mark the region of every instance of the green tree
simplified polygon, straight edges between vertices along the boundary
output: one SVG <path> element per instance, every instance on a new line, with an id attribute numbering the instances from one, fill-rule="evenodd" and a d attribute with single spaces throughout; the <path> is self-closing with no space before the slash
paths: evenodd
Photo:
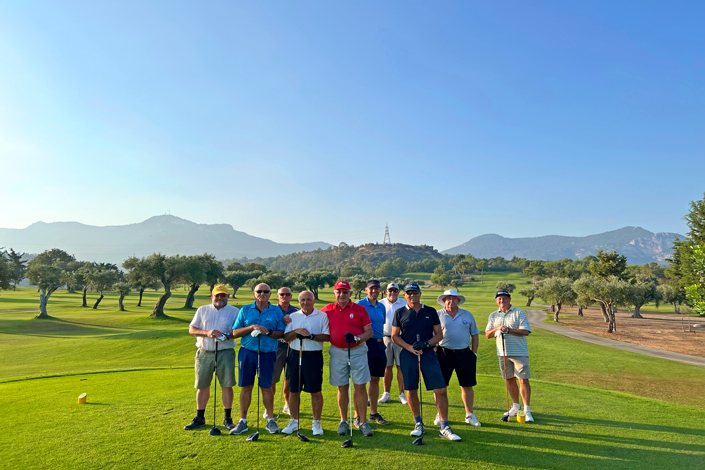
<path id="1" fill-rule="evenodd" d="M 498 290 L 505 290 L 511 293 L 516 289 L 516 285 L 512 283 L 509 283 L 504 281 L 500 281 L 496 284 L 495 289 Z"/>
<path id="2" fill-rule="evenodd" d="M 8 282 L 12 284 L 12 289 L 16 291 L 16 286 L 23 280 L 26 274 L 27 266 L 27 262 L 22 259 L 26 253 L 20 253 L 13 251 L 15 250 L 11 248 L 0 254 L 0 258 L 6 258 L 8 264 L 6 265 Z"/>
<path id="3" fill-rule="evenodd" d="M 160 282 L 164 289 L 164 293 L 161 295 L 150 316 L 158 318 L 166 317 L 163 309 L 167 301 L 171 295 L 171 288 L 181 275 L 180 271 L 182 264 L 180 256 L 167 256 L 160 253 L 155 253 L 143 259 L 146 264 L 146 269 L 152 279 Z"/>
<path id="4" fill-rule="evenodd" d="M 341 277 L 344 279 L 351 279 L 355 276 L 359 275 L 363 276 L 366 274 L 364 270 L 358 266 L 352 265 L 346 266 L 341 270 Z"/>
<path id="5" fill-rule="evenodd" d="M 616 305 L 625 303 L 626 296 L 630 285 L 626 282 L 614 276 L 604 279 L 588 276 L 584 276 L 574 282 L 573 289 L 579 296 L 587 297 L 602 306 L 608 317 L 608 333 L 616 332 L 616 319 L 614 309 Z"/>
<path id="6" fill-rule="evenodd" d="M 356 275 L 351 278 L 349 282 L 355 296 L 356 296 L 359 300 L 362 296 L 361 292 L 365 290 L 367 284 L 367 280 L 364 276 L 360 275 Z"/>
<path id="7" fill-rule="evenodd" d="M 542 280 L 537 283 L 536 296 L 547 301 L 556 306 L 554 313 L 554 322 L 558 322 L 559 315 L 563 304 L 574 302 L 576 298 L 576 294 L 573 289 L 573 281 L 569 278 L 552 277 Z"/>
<path id="8" fill-rule="evenodd" d="M 224 281 L 224 275 L 225 271 L 222 262 L 215 259 L 215 256 L 206 253 L 200 257 L 205 266 L 205 282 L 209 287 L 209 292 L 211 295 L 215 285 L 216 285 Z"/>
<path id="9" fill-rule="evenodd" d="M 597 254 L 598 261 L 594 262 L 589 265 L 589 271 L 596 277 L 604 279 L 614 276 L 620 279 L 624 279 L 625 272 L 627 267 L 627 260 L 625 256 L 621 255 L 616 251 L 608 251 L 600 249 Z"/>
<path id="10" fill-rule="evenodd" d="M 692 250 L 694 278 L 695 283 L 685 288 L 686 298 L 690 308 L 701 316 L 705 316 L 705 245 L 695 245 Z"/>
<path id="11" fill-rule="evenodd" d="M 463 285 L 463 282 L 461 280 L 457 279 L 452 279 L 450 282 L 449 286 L 457 290 Z"/>
<path id="12" fill-rule="evenodd" d="M 35 318 L 49 318 L 47 311 L 47 304 L 50 297 L 57 289 L 63 285 L 62 278 L 62 273 L 66 267 L 67 263 L 76 260 L 73 256 L 59 249 L 52 249 L 43 252 L 28 263 L 27 268 L 27 276 L 31 284 L 37 286 L 40 291 L 40 314 Z"/>
<path id="13" fill-rule="evenodd" d="M 4 289 L 7 290 L 9 289 L 11 284 L 13 275 L 11 262 L 0 253 L 0 290 Z"/>
<path id="14" fill-rule="evenodd" d="M 123 301 L 125 296 L 126 296 L 131 292 L 131 288 L 129 284 L 125 282 L 121 282 L 114 285 L 114 289 L 118 292 L 119 296 L 118 301 L 119 307 L 119 311 L 125 311 Z"/>
<path id="15" fill-rule="evenodd" d="M 146 289 L 156 289 L 160 287 L 160 283 L 158 279 L 153 277 L 149 271 L 149 266 L 145 259 L 133 256 L 128 258 L 123 262 L 122 267 L 128 271 L 125 276 L 130 285 L 139 292 L 139 298 L 137 307 L 140 307 L 143 299 L 143 294 Z M 84 297 L 84 307 L 85 305 L 85 295 Z"/>
<path id="16" fill-rule="evenodd" d="M 303 286 L 314 294 L 315 299 L 319 299 L 319 289 L 325 287 L 326 285 L 333 286 L 337 280 L 337 276 L 332 271 L 323 269 L 317 269 L 315 270 L 306 270 L 293 273 L 290 278 L 296 284 Z"/>
<path id="17" fill-rule="evenodd" d="M 239 289 L 245 285 L 247 281 L 251 279 L 256 278 L 263 274 L 263 271 L 246 271 L 238 270 L 236 271 L 226 271 L 224 278 L 225 282 L 230 285 L 233 290 L 232 297 L 235 298 L 236 293 Z"/>
<path id="18" fill-rule="evenodd" d="M 532 287 L 531 288 L 527 288 L 520 291 L 519 292 L 520 295 L 527 297 L 527 301 L 526 306 L 529 307 L 534 299 L 536 295 L 536 288 Z"/>
<path id="19" fill-rule="evenodd" d="M 450 284 L 452 280 L 449 274 L 446 273 L 440 274 L 433 273 L 431 277 L 431 282 L 436 285 L 437 285 L 443 289 Z"/>
<path id="20" fill-rule="evenodd" d="M 206 257 L 210 256 L 206 254 L 202 256 L 185 256 L 180 258 L 180 269 L 179 267 L 180 276 L 179 281 L 184 283 L 188 288 L 188 293 L 183 308 L 192 309 L 195 301 L 195 294 L 206 280 Z"/>
<path id="21" fill-rule="evenodd" d="M 86 276 L 89 287 L 99 293 L 99 297 L 91 308 L 96 309 L 104 297 L 104 291 L 109 291 L 115 283 L 121 280 L 121 273 L 116 265 L 108 263 L 99 263 L 87 272 Z"/>
<path id="22" fill-rule="evenodd" d="M 666 284 L 664 285 L 660 285 L 657 287 L 657 291 L 660 298 L 662 302 L 668 303 L 672 305 L 676 314 L 680 314 L 680 307 L 686 299 L 685 292 L 681 289 L 672 285 Z"/>
<path id="23" fill-rule="evenodd" d="M 653 279 L 642 274 L 637 274 L 630 283 L 630 287 L 627 291 L 626 301 L 628 306 L 633 304 L 634 308 L 632 318 L 643 318 L 640 314 L 640 309 L 644 304 L 655 301 L 658 302 L 659 298 L 657 288 L 657 284 Z"/>
<path id="24" fill-rule="evenodd" d="M 484 271 L 488 264 L 486 260 L 482 259 L 478 260 L 476 264 L 476 268 L 481 271 L 481 283 L 484 283 Z"/>

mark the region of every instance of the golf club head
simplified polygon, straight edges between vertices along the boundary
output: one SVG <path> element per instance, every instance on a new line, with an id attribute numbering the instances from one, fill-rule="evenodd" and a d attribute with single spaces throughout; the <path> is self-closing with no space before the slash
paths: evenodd
<path id="1" fill-rule="evenodd" d="M 210 429 L 209 434 L 213 436 L 217 436 L 221 435 L 221 433 L 220 429 L 215 426 L 214 426 Z"/>
<path id="2" fill-rule="evenodd" d="M 307 436 L 303 435 L 299 432 L 297 432 L 297 436 L 300 441 L 305 442 L 309 442 L 309 438 Z"/>
<path id="3" fill-rule="evenodd" d="M 423 436 L 419 437 L 413 441 L 412 442 L 413 445 L 424 445 L 423 438 Z"/>
<path id="4" fill-rule="evenodd" d="M 349 440 L 345 440 L 340 446 L 342 448 L 349 448 L 353 447 L 353 444 L 352 439 L 347 439 Z"/>
<path id="5" fill-rule="evenodd" d="M 250 442 L 254 442 L 258 441 L 259 437 L 259 432 L 256 432 L 246 438 L 246 441 Z"/>
<path id="6" fill-rule="evenodd" d="M 505 415 L 501 417 L 500 420 L 504 422 L 509 422 L 509 416 L 507 415 Z"/>

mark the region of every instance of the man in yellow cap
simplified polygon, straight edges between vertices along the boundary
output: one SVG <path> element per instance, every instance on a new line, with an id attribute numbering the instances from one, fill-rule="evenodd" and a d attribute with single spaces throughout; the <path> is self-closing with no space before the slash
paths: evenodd
<path id="1" fill-rule="evenodd" d="M 197 391 L 197 415 L 192 422 L 184 427 L 185 431 L 195 429 L 205 424 L 205 410 L 210 397 L 210 387 L 214 369 L 222 391 L 221 395 L 225 413 L 223 424 L 227 429 L 235 428 L 231 416 L 231 411 L 233 399 L 233 387 L 236 383 L 234 370 L 235 358 L 234 350 L 235 342 L 232 335 L 232 331 L 239 312 L 237 308 L 228 304 L 229 291 L 225 285 L 216 285 L 211 293 L 212 303 L 198 308 L 189 326 L 189 334 L 197 337 L 196 344 L 198 349 L 195 358 L 195 387 Z M 215 359 L 216 341 L 217 345 L 217 365 Z"/>

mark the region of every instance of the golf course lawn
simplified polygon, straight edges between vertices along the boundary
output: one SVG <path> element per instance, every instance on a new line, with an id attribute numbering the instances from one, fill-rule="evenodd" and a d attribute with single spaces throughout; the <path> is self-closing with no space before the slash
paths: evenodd
<path id="1" fill-rule="evenodd" d="M 464 412 L 456 379 L 449 386 L 451 425 L 463 441 L 452 442 L 438 438 L 431 393 L 423 391 L 426 434 L 424 446 L 412 446 L 409 432 L 414 424 L 408 408 L 395 400 L 378 407 L 391 426 L 372 425 L 376 436 L 367 439 L 356 431 L 354 449 L 341 449 L 334 389 L 324 380 L 323 436 L 310 436 L 310 400 L 305 395 L 302 408 L 302 431 L 312 439 L 306 444 L 293 436 L 269 435 L 262 426 L 259 442 L 247 443 L 244 437 L 256 428 L 256 398 L 248 415 L 249 432 L 241 436 L 209 436 L 213 412 L 212 401 L 206 413 L 208 425 L 190 433 L 181 429 L 195 416 L 195 391 L 193 387 L 194 338 L 186 333 L 194 311 L 181 308 L 186 294 L 180 288 L 167 304 L 167 319 L 156 320 L 148 316 L 160 293 L 147 292 L 141 308 L 135 307 L 137 295 L 125 298 L 126 312 L 118 312 L 115 294 L 107 294 L 98 310 L 80 307 L 82 295 L 56 292 L 49 301 L 50 320 L 35 320 L 39 300 L 36 289 L 23 288 L 0 293 L 0 406 L 10 423 L 0 436 L 1 468 L 214 468 L 230 466 L 252 468 L 330 468 L 361 465 L 367 468 L 558 468 L 705 468 L 705 369 L 583 343 L 537 329 L 528 339 L 531 358 L 533 424 L 503 423 L 498 420 L 506 406 L 504 384 L 499 375 L 494 340 L 480 339 L 475 411 L 483 427 L 473 428 L 463 422 Z M 482 331 L 489 313 L 496 309 L 492 294 L 496 281 L 508 279 L 520 288 L 527 279 L 519 274 L 493 273 L 461 290 Z M 422 301 L 435 307 L 439 289 L 424 290 Z M 231 303 L 237 306 L 252 302 L 244 288 Z M 318 308 L 333 299 L 331 289 L 323 290 Z M 206 286 L 197 297 L 196 306 L 209 302 Z M 77 396 L 87 392 L 88 404 L 77 405 Z M 217 423 L 222 424 L 222 406 L 217 407 Z M 283 428 L 289 416 L 283 415 L 278 422 Z M 279 410 L 279 393 L 274 405 Z"/>

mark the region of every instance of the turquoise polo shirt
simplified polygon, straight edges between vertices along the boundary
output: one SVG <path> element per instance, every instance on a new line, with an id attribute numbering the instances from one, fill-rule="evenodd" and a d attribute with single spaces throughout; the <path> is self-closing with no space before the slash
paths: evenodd
<path id="1" fill-rule="evenodd" d="M 372 338 L 379 339 L 383 337 L 384 325 L 386 321 L 386 307 L 378 301 L 373 307 L 367 296 L 366 297 L 356 302 L 356 303 L 366 308 L 372 324 L 373 334 Z"/>
<path id="2" fill-rule="evenodd" d="M 261 313 L 256 306 L 256 302 L 242 307 L 235 323 L 232 329 L 237 329 L 253 325 L 258 325 L 263 326 L 271 331 L 284 331 L 285 327 L 282 310 L 276 305 L 269 304 Z M 241 338 L 241 346 L 249 350 L 257 352 L 259 342 L 259 352 L 275 352 L 278 346 L 278 340 L 264 335 L 253 337 L 249 334 Z"/>

